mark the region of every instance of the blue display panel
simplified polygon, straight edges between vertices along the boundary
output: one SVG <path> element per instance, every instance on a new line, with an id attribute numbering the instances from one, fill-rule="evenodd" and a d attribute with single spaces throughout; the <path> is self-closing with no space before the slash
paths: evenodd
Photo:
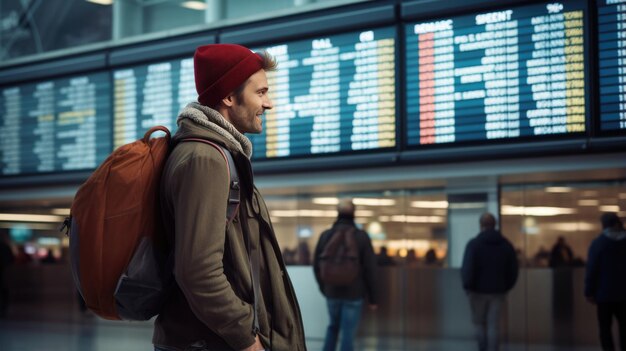
<path id="1" fill-rule="evenodd" d="M 94 169 L 111 152 L 111 108 L 110 104 L 111 88 L 109 73 L 96 73 L 10 86 L 0 87 L 0 163 L 2 175 L 36 174 L 63 171 Z"/>
<path id="2" fill-rule="evenodd" d="M 602 131 L 615 130 L 626 130 L 626 0 L 598 0 L 598 17 L 599 56 L 600 112 L 600 127 Z"/>
<path id="3" fill-rule="evenodd" d="M 264 132 L 258 135 L 250 135 L 254 146 L 254 159 L 265 159 L 312 155 L 333 154 L 363 150 L 377 150 L 396 147 L 395 28 L 385 28 L 276 44 L 268 47 L 255 48 L 255 51 L 266 50 L 277 59 L 279 66 L 278 71 L 268 72 L 269 93 L 275 108 L 267 111 L 264 117 Z"/>
<path id="4" fill-rule="evenodd" d="M 510 139 L 552 134 L 566 134 L 584 132 L 586 128 L 587 103 L 585 97 L 585 3 L 581 1 L 567 1 L 506 8 L 494 11 L 414 23 L 406 24 L 406 64 L 407 144 L 411 146 L 461 142 L 474 142 L 495 139 Z"/>
<path id="5" fill-rule="evenodd" d="M 193 65 L 193 57 L 188 58 L 155 63 L 114 70 L 113 74 L 114 126 L 114 146 L 117 147 L 141 138 L 150 127 L 158 125 L 163 125 L 169 128 L 173 133 L 176 129 L 176 119 L 181 110 L 189 103 L 197 100 L 197 94 L 195 88 Z"/>

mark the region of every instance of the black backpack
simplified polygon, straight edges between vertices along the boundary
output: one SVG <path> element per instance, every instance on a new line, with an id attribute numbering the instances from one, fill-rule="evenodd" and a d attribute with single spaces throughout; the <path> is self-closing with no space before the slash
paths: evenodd
<path id="1" fill-rule="evenodd" d="M 351 226 L 338 226 L 330 236 L 319 257 L 320 280 L 325 284 L 336 286 L 347 286 L 352 285 L 359 275 L 360 269 L 360 262 L 359 251 L 355 236 L 355 227 Z"/>

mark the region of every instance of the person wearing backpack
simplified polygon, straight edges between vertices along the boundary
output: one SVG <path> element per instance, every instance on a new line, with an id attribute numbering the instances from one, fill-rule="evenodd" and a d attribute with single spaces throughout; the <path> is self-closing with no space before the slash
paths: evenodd
<path id="1" fill-rule="evenodd" d="M 330 321 L 324 342 L 323 351 L 330 351 L 335 350 L 341 332 L 340 350 L 345 351 L 350 351 L 354 349 L 354 340 L 360 319 L 364 298 L 368 299 L 370 310 L 376 310 L 378 301 L 378 295 L 376 281 L 376 259 L 369 236 L 366 232 L 357 228 L 354 221 L 355 207 L 351 199 L 342 199 L 338 206 L 338 218 L 331 228 L 322 233 L 315 249 L 314 262 L 314 272 L 321 292 L 326 298 Z"/>
<path id="2" fill-rule="evenodd" d="M 275 69 L 277 63 L 266 53 L 258 54 L 242 46 L 231 44 L 213 44 L 198 47 L 194 56 L 194 70 L 198 101 L 188 105 L 177 118 L 178 130 L 172 139 L 174 147 L 166 163 L 161 180 L 161 207 L 168 241 L 174 248 L 174 286 L 155 322 L 153 341 L 156 350 L 245 350 L 306 351 L 304 332 L 300 310 L 293 287 L 284 264 L 265 202 L 254 185 L 251 163 L 252 145 L 244 133 L 261 133 L 263 113 L 274 106 L 268 96 L 266 72 Z M 241 201 L 233 220 L 228 222 L 229 201 Z M 234 182 L 226 157 L 231 155 L 240 181 Z M 188 142 L 193 139 L 207 140 L 228 150 L 230 155 L 225 155 L 220 149 L 202 142 Z M 231 191 L 239 191 L 239 199 L 229 199 Z"/>

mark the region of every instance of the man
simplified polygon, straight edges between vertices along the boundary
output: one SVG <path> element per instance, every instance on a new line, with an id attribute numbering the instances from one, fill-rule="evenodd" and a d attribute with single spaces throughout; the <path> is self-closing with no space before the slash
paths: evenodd
<path id="1" fill-rule="evenodd" d="M 592 243 L 589 249 L 586 269 L 585 286 L 585 295 L 589 302 L 597 305 L 597 314 L 602 350 L 611 351 L 618 349 L 614 346 L 612 331 L 612 320 L 615 315 L 619 325 L 619 333 L 621 349 L 626 351 L 626 233 L 622 222 L 615 213 L 604 213 L 600 219 L 604 230 Z"/>
<path id="2" fill-rule="evenodd" d="M 571 267 L 574 260 L 574 256 L 573 252 L 571 248 L 563 236 L 559 236 L 551 251 L 550 255 L 549 266 L 552 268 L 556 268 Z"/>
<path id="3" fill-rule="evenodd" d="M 6 235 L 0 235 L 0 318 L 6 318 L 8 309 L 9 298 L 9 294 L 6 282 L 4 276 L 6 268 L 14 262 L 15 258 L 12 250 L 8 243 L 8 239 Z"/>
<path id="4" fill-rule="evenodd" d="M 306 350 L 300 310 L 278 246 L 265 202 L 254 185 L 250 160 L 252 149 L 251 143 L 244 133 L 261 133 L 263 112 L 273 107 L 268 95 L 266 72 L 275 69 L 277 63 L 268 55 L 255 53 L 242 46 L 230 44 L 216 44 L 198 47 L 194 56 L 194 71 L 199 103 L 190 103 L 180 114 L 177 121 L 179 128 L 172 141 L 174 145 L 187 137 L 205 139 L 221 145 L 232 154 L 240 179 L 240 204 L 237 215 L 231 223 L 226 222 L 230 183 L 229 167 L 219 149 L 202 142 L 180 142 L 173 150 L 163 171 L 161 200 L 165 225 L 174 250 L 174 268 L 175 286 L 155 323 L 153 341 L 156 350 L 275 350 L 279 351 Z M 254 276 L 258 277 L 258 289 L 253 283 Z"/>
<path id="5" fill-rule="evenodd" d="M 322 293 L 327 299 L 327 304 L 330 320 L 325 339 L 323 351 L 331 351 L 335 350 L 340 331 L 342 335 L 340 350 L 345 351 L 350 351 L 354 349 L 353 344 L 360 318 L 364 298 L 368 297 L 370 309 L 376 310 L 378 301 L 375 278 L 376 259 L 369 236 L 365 231 L 357 229 L 354 221 L 355 207 L 350 199 L 344 199 L 339 202 L 338 209 L 338 218 L 331 228 L 322 233 L 316 247 L 314 258 L 314 269 L 316 278 Z M 321 272 L 321 257 L 327 244 L 334 235 L 339 235 L 340 231 L 345 235 L 353 235 L 353 244 L 358 255 L 358 272 L 354 280 L 348 285 L 332 285 L 324 282 Z"/>
<path id="6" fill-rule="evenodd" d="M 463 286 L 468 295 L 471 307 L 473 323 L 475 324 L 478 346 L 481 351 L 487 350 L 492 351 L 498 350 L 499 324 L 503 305 L 505 301 L 506 293 L 515 285 L 518 274 L 518 265 L 515 251 L 511 243 L 496 229 L 496 218 L 490 213 L 484 213 L 480 218 L 480 233 L 473 239 L 469 241 L 466 247 L 461 271 Z"/>

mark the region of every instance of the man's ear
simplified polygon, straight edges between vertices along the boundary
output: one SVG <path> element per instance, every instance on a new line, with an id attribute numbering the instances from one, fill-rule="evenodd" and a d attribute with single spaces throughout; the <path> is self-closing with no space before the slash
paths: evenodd
<path id="1" fill-rule="evenodd" d="M 224 105 L 228 107 L 232 107 L 233 106 L 235 102 L 235 98 L 234 94 L 230 94 L 221 100 Z"/>

